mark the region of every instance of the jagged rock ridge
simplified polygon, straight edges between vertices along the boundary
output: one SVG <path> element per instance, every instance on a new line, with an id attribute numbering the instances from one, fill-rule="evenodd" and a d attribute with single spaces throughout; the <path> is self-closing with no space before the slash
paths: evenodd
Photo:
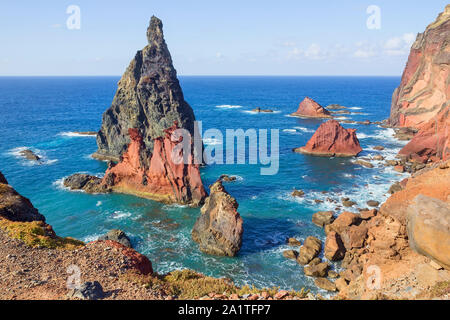
<path id="1" fill-rule="evenodd" d="M 152 16 L 147 32 L 148 45 L 143 49 L 137 52 L 118 84 L 118 88 L 111 106 L 103 115 L 102 125 L 97 137 L 98 152 L 93 155 L 98 158 L 119 161 L 121 155 L 125 152 L 130 141 L 128 130 L 133 127 L 140 132 L 146 147 L 144 156 L 149 157 L 153 148 L 153 139 L 164 136 L 164 130 L 172 126 L 176 120 L 180 128 L 184 128 L 193 134 L 195 117 L 192 109 L 185 100 L 172 61 L 171 56 L 163 36 L 163 25 L 160 19 Z"/>

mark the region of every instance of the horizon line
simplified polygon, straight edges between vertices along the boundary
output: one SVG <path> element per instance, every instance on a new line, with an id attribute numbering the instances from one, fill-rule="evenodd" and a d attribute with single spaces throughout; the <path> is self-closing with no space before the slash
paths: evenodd
<path id="1" fill-rule="evenodd" d="M 400 77 L 403 75 L 342 75 L 310 75 L 306 74 L 302 75 L 301 74 L 297 75 L 253 75 L 252 74 L 246 75 L 223 75 L 219 74 L 215 75 L 207 75 L 185 74 L 179 74 L 176 76 L 185 77 Z M 28 78 L 37 77 L 122 77 L 122 75 L 0 75 L 0 78 L 13 77 L 30 77 Z"/>

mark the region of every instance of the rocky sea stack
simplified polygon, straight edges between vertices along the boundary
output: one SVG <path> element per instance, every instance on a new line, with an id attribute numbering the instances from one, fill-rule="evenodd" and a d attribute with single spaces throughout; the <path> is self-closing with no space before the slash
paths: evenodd
<path id="1" fill-rule="evenodd" d="M 331 113 L 315 101 L 309 97 L 305 97 L 305 98 L 300 104 L 297 111 L 290 116 L 293 116 L 311 118 L 332 118 L 332 117 Z"/>
<path id="2" fill-rule="evenodd" d="M 446 159 L 450 156 L 449 137 L 450 121 L 448 117 L 450 106 L 450 87 L 449 83 L 450 75 L 450 4 L 445 9 L 434 22 L 427 27 L 424 33 L 419 34 L 411 49 L 407 64 L 403 74 L 400 86 L 394 92 L 392 101 L 391 114 L 389 120 L 390 125 L 398 127 L 410 127 L 420 130 L 413 140 L 399 153 L 404 156 L 426 162 L 429 159 Z"/>
<path id="3" fill-rule="evenodd" d="M 92 156 L 99 159 L 120 162 L 115 166 L 110 166 L 102 182 L 114 191 L 132 194 L 165 202 L 198 205 L 202 203 L 206 195 L 200 176 L 198 165 L 194 163 L 192 154 L 188 156 L 190 162 L 175 165 L 172 160 L 172 150 L 181 140 L 173 141 L 171 134 L 178 128 L 186 129 L 193 137 L 195 121 L 193 110 L 185 100 L 163 34 L 163 26 L 161 20 L 153 16 L 147 31 L 148 45 L 137 53 L 119 82 L 117 91 L 111 106 L 104 114 L 101 128 L 97 136 L 98 151 Z"/>
<path id="4" fill-rule="evenodd" d="M 201 209 L 201 215 L 197 220 L 192 231 L 192 237 L 194 241 L 198 243 L 201 251 L 208 254 L 223 256 L 235 256 L 241 247 L 243 230 L 243 221 L 240 215 L 237 211 L 238 205 L 237 201 L 229 195 L 223 186 L 221 180 L 217 180 L 210 188 L 210 196 L 205 200 L 205 204 Z"/>
<path id="5" fill-rule="evenodd" d="M 362 150 L 356 135 L 356 129 L 346 129 L 340 125 L 338 121 L 334 120 L 329 120 L 328 122 L 322 123 L 318 129 L 304 147 L 293 149 L 296 152 L 318 156 L 324 156 L 328 157 L 332 156 L 339 157 L 350 157 L 357 156 Z"/>

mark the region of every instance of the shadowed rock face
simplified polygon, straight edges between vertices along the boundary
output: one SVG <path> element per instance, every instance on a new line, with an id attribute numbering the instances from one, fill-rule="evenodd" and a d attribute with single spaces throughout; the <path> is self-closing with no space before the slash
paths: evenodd
<path id="1" fill-rule="evenodd" d="M 39 213 L 37 209 L 33 206 L 29 200 L 18 193 L 10 186 L 8 185 L 6 179 L 0 171 L 0 216 L 9 220 L 12 221 L 28 222 L 35 221 L 45 221 L 45 217 Z"/>
<path id="2" fill-rule="evenodd" d="M 330 118 L 332 117 L 331 113 L 312 99 L 308 97 L 306 97 L 300 104 L 298 110 L 294 113 L 290 115 L 294 116 L 312 118 Z"/>
<path id="3" fill-rule="evenodd" d="M 439 15 L 435 22 L 429 25 L 423 34 L 419 34 L 411 49 L 410 55 L 399 86 L 395 91 L 393 95 L 391 113 L 389 123 L 394 126 L 405 127 L 413 127 L 420 130 L 403 150 L 399 154 L 423 162 L 430 160 L 448 159 L 450 152 L 450 141 L 449 137 L 450 123 L 448 116 L 450 112 L 450 5 L 447 5 L 444 12 Z"/>
<path id="4" fill-rule="evenodd" d="M 320 126 L 305 146 L 300 148 L 294 149 L 295 152 L 319 156 L 323 156 L 350 157 L 358 155 L 362 150 L 356 135 L 356 129 L 346 129 L 340 125 L 338 121 L 334 120 L 330 120 L 320 125 Z"/>
<path id="5" fill-rule="evenodd" d="M 176 121 L 180 128 L 185 128 L 193 135 L 195 117 L 192 109 L 184 99 L 182 91 L 173 66 L 171 57 L 163 36 L 163 26 L 161 20 L 153 16 L 147 31 L 148 45 L 142 50 L 138 51 L 119 82 L 117 91 L 111 106 L 103 115 L 102 125 L 97 137 L 98 152 L 93 155 L 100 159 L 107 159 L 119 161 L 121 155 L 125 152 L 130 141 L 128 130 L 132 128 L 139 130 L 146 148 L 141 151 L 146 157 L 150 157 L 153 149 L 154 139 L 164 135 L 164 130 L 170 127 Z"/>
<path id="6" fill-rule="evenodd" d="M 227 193 L 220 180 L 211 185 L 211 195 L 205 200 L 205 204 L 201 209 L 201 215 L 197 220 L 192 231 L 192 237 L 194 241 L 198 243 L 201 251 L 209 254 L 223 256 L 235 256 L 241 247 L 243 230 L 243 221 L 240 215 L 237 211 L 238 205 L 237 201 Z"/>

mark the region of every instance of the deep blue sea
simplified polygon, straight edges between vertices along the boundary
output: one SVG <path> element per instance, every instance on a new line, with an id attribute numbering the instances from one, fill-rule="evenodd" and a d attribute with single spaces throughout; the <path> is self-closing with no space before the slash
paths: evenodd
<path id="1" fill-rule="evenodd" d="M 63 178 L 77 172 L 104 174 L 106 163 L 92 159 L 91 154 L 97 150 L 95 137 L 77 136 L 73 131 L 96 131 L 100 128 L 102 115 L 113 99 L 119 77 L 0 77 L 0 168 L 12 186 L 32 201 L 59 235 L 75 237 L 87 241 L 93 240 L 113 228 L 120 228 L 130 236 L 136 249 L 149 257 L 156 271 L 161 272 L 184 268 L 190 268 L 211 276 L 232 278 L 238 285 L 253 284 L 258 287 L 279 286 L 285 289 L 309 288 L 316 291 L 312 278 L 304 276 L 301 265 L 282 257 L 282 251 L 288 248 L 285 238 L 294 236 L 303 241 L 309 234 L 325 239 L 323 230 L 313 225 L 311 219 L 313 213 L 322 210 L 333 210 L 337 205 L 327 202 L 316 204 L 314 200 L 339 199 L 346 196 L 357 202 L 357 207 L 364 207 L 367 200 L 384 200 L 391 181 L 400 179 L 399 174 L 374 160 L 375 168 L 369 169 L 354 165 L 351 159 L 333 159 L 313 157 L 294 153 L 292 149 L 304 145 L 322 121 L 290 117 L 305 96 L 311 97 L 324 106 L 335 103 L 343 105 L 360 114 L 342 115 L 347 119 L 376 121 L 388 118 L 392 93 L 399 83 L 400 77 L 179 77 L 186 98 L 194 110 L 197 120 L 202 121 L 203 131 L 210 128 L 224 129 L 280 129 L 280 166 L 278 175 L 260 176 L 260 165 L 212 165 L 201 169 L 203 183 L 208 186 L 222 174 L 237 175 L 238 181 L 224 185 L 229 193 L 238 200 L 240 213 L 244 220 L 243 247 L 236 258 L 213 257 L 201 253 L 189 236 L 200 210 L 174 205 L 166 205 L 132 196 L 116 194 L 94 195 L 64 190 L 61 183 Z M 361 156 L 370 156 L 379 153 L 371 148 L 377 145 L 385 145 L 384 156 L 392 158 L 403 144 L 392 139 L 392 130 L 375 126 L 343 124 L 348 128 L 355 128 L 364 151 Z M 44 158 L 43 165 L 33 164 L 19 157 L 18 151 L 29 147 Z M 276 111 L 270 114 L 257 114 L 248 112 L 256 107 L 269 108 Z M 294 198 L 290 195 L 294 187 L 306 191 L 305 198 Z M 209 139 L 205 144 L 210 145 L 218 142 Z"/>

